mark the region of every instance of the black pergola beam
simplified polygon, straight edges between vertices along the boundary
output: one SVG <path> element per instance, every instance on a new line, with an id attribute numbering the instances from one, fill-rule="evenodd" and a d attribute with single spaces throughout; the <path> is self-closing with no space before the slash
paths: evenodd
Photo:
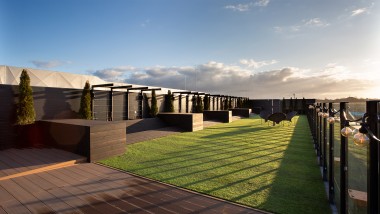
<path id="1" fill-rule="evenodd" d="M 178 93 L 181 94 L 190 94 L 192 92 L 188 91 L 184 91 L 180 92 L 172 92 L 172 94 Z"/>
<path id="2" fill-rule="evenodd" d="M 136 88 L 129 88 L 128 91 L 133 90 L 141 90 L 148 89 L 148 87 L 138 87 Z"/>
<path id="3" fill-rule="evenodd" d="M 109 84 L 104 84 L 92 85 L 92 88 L 99 87 L 110 87 L 114 85 L 113 83 L 107 83 Z"/>
<path id="4" fill-rule="evenodd" d="M 146 89 L 141 89 L 141 91 L 152 91 L 161 90 L 161 88 L 155 88 L 149 89 L 150 88 Z"/>
<path id="5" fill-rule="evenodd" d="M 119 89 L 130 88 L 134 87 L 131 85 L 128 85 L 124 86 L 115 86 L 109 87 L 112 89 Z"/>

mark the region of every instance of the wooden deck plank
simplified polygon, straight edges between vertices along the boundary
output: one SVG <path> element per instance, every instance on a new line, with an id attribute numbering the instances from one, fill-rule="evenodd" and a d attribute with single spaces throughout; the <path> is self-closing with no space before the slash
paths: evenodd
<path id="1" fill-rule="evenodd" d="M 109 182 L 105 182 L 108 180 L 106 179 L 102 180 L 105 181 L 102 185 L 103 186 L 111 189 L 106 193 L 119 195 L 119 196 L 122 200 L 130 202 L 136 206 L 141 208 L 141 209 L 155 213 L 169 213 L 173 212 L 171 211 L 165 207 L 161 207 L 155 204 L 154 204 L 152 200 L 158 200 L 157 198 L 151 199 L 153 198 L 149 198 L 149 200 L 145 200 L 140 197 L 135 197 L 134 194 L 139 194 L 136 191 L 138 191 L 136 189 L 132 188 L 128 185 L 126 185 L 125 180 L 115 180 L 114 178 L 110 177 L 109 178 Z M 91 165 L 89 164 L 84 164 L 79 167 L 84 167 L 84 165 Z M 128 175 L 124 173 L 125 176 L 128 180 Z M 109 169 L 105 169 L 106 172 Z M 90 164 L 93 165 L 95 164 Z"/>
<path id="2" fill-rule="evenodd" d="M 16 178 L 7 178 L 7 180 L 0 180 L 0 212 L 11 213 L 39 213 L 43 212 L 74 213 L 168 213 L 219 213 L 224 212 L 228 213 L 245 212 L 257 213 L 254 210 L 183 190 L 148 179 L 141 178 L 134 175 L 92 163 L 85 163 L 27 175 L 21 175 Z M 68 160 L 65 158 L 78 156 L 63 153 L 59 150 L 45 149 L 39 149 L 35 151 L 25 150 L 19 153 L 16 149 L 1 157 L 5 162 L 0 162 L 0 166 L 12 173 L 32 167 L 51 163 L 58 160 Z M 11 168 L 16 165 L 19 168 Z M 32 159 L 29 163 L 28 158 Z"/>
<path id="3" fill-rule="evenodd" d="M 148 180 L 132 178 L 130 175 L 125 173 L 106 168 L 105 171 L 113 171 L 113 174 L 109 178 L 115 184 L 116 182 L 119 186 L 118 189 L 125 189 L 130 191 L 131 197 L 135 197 L 154 204 L 176 213 L 187 213 L 192 212 L 196 209 L 200 209 L 204 207 L 198 205 L 187 202 L 186 199 L 194 196 L 190 193 L 186 194 L 180 191 L 176 195 L 175 192 L 167 193 L 176 188 L 162 185 Z M 105 168 L 95 164 L 94 168 Z M 122 178 L 127 178 L 126 180 Z M 175 195 L 174 197 L 170 195 Z"/>
<path id="4" fill-rule="evenodd" d="M 114 180 L 103 179 L 99 179 L 99 177 L 92 175 L 91 176 L 85 175 L 74 170 L 77 167 L 70 167 L 60 171 L 72 171 L 68 174 L 76 174 L 75 178 L 82 180 L 89 180 L 80 187 L 84 190 L 93 190 L 87 192 L 95 197 L 104 199 L 107 203 L 113 204 L 114 201 L 108 201 L 106 200 L 107 196 L 112 196 L 118 200 L 117 205 L 115 204 L 119 208 L 124 210 L 127 212 L 131 212 L 140 211 L 145 212 L 144 207 L 140 207 L 136 205 L 131 204 L 128 199 L 127 201 L 120 199 L 121 197 L 125 196 L 126 192 L 122 190 L 122 186 L 115 186 L 109 185 L 110 182 L 114 184 Z M 147 204 L 139 199 L 134 200 L 139 204 L 144 206 Z M 105 192 L 107 194 L 106 198 L 102 197 Z M 149 203 L 148 205 L 150 206 L 153 204 Z M 85 173 L 88 174 L 90 173 Z"/>
<path id="5" fill-rule="evenodd" d="M 64 157 L 54 150 L 52 149 L 45 149 L 41 150 L 38 150 L 34 151 L 32 155 L 37 159 L 45 163 L 51 163 L 49 164 L 56 163 L 57 163 L 72 159 L 73 158 L 65 157 Z"/>
<path id="6" fill-rule="evenodd" d="M 77 196 L 83 200 L 88 202 L 93 207 L 101 212 L 106 213 L 114 213 L 121 212 L 121 210 L 111 205 L 89 193 L 83 190 L 81 187 L 82 184 L 80 180 L 78 180 L 79 176 L 78 176 L 74 173 L 68 173 L 66 169 L 62 169 L 53 171 L 46 172 L 52 175 L 60 178 L 65 182 L 66 182 L 71 185 L 66 186 L 65 189 L 66 190 L 72 194 Z"/>
<path id="7" fill-rule="evenodd" d="M 23 177 L 20 177 L 13 179 L 21 187 L 30 193 L 39 200 L 46 205 L 56 212 L 63 213 L 81 213 L 80 211 L 70 206 L 60 199 L 55 197 L 55 196 L 45 190 L 44 190 L 26 178 L 27 176 Z"/>
<path id="8" fill-rule="evenodd" d="M 112 180 L 102 179 L 96 176 L 92 175 L 89 176 L 90 173 L 84 172 L 77 167 L 69 167 L 65 169 L 73 173 L 77 173 L 85 178 L 87 178 L 88 182 L 82 184 L 81 188 L 85 190 L 91 190 L 92 195 L 101 198 L 110 204 L 119 208 L 128 213 L 138 211 L 145 211 L 134 205 L 126 201 L 120 199 L 125 193 L 118 188 L 111 188 L 108 184 L 109 182 L 113 182 Z"/>
<path id="9" fill-rule="evenodd" d="M 1 205 L 0 206 L 0 214 L 7 214 L 5 210 L 3 209 Z"/>
<path id="10" fill-rule="evenodd" d="M 136 179 L 132 177 L 128 174 L 97 165 L 93 165 L 90 167 L 81 165 L 81 168 L 86 172 L 93 173 L 101 171 L 100 168 L 105 168 L 104 171 L 113 173 L 108 178 L 114 182 L 119 183 L 120 187 L 117 188 L 121 189 L 123 188 L 122 185 L 126 185 L 127 189 L 132 188 L 135 190 L 134 197 L 138 197 L 147 201 L 155 201 L 157 205 L 163 205 L 167 208 L 175 212 L 181 212 L 181 213 L 194 211 L 194 209 L 201 209 L 205 207 L 199 205 L 201 200 L 196 201 L 199 203 L 192 203 L 190 199 L 194 197 L 194 194 L 189 193 L 179 190 L 175 188 L 162 185 L 158 183 L 147 180 L 140 179 Z M 94 168 L 94 171 L 91 172 L 90 168 Z M 157 198 L 161 199 L 161 201 L 156 201 Z M 129 178 L 126 180 L 123 178 Z M 196 197 L 200 197 L 197 194 Z M 211 204 L 214 205 L 215 203 Z M 191 207 L 191 209 L 188 208 Z"/>
<path id="11" fill-rule="evenodd" d="M 33 213 L 53 213 L 53 210 L 48 207 L 32 195 L 17 184 L 17 183 L 10 179 L 8 179 L 0 182 L 0 185 L 9 193 L 16 199 L 22 203 L 25 207 Z"/>
<path id="12" fill-rule="evenodd" d="M 76 196 L 67 191 L 66 192 L 65 186 L 67 186 L 67 184 L 58 179 L 53 176 L 52 176 L 46 172 L 45 172 L 37 174 L 28 176 L 28 179 L 32 180 L 35 184 L 39 186 L 43 189 L 47 191 L 51 194 L 60 199 L 64 201 L 64 202 L 72 207 L 74 207 L 84 213 L 101 213 L 94 208 L 95 207 L 90 206 L 87 202 Z"/>
<path id="13" fill-rule="evenodd" d="M 8 213 L 32 213 L 27 209 L 25 208 L 23 204 L 22 204 L 16 199 L 6 190 L 0 185 L 0 204 L 4 210 L 5 211 Z"/>
<path id="14" fill-rule="evenodd" d="M 6 152 L 6 154 L 12 161 L 16 162 L 25 167 L 24 169 L 26 169 L 23 171 L 27 171 L 35 169 L 46 166 L 48 164 L 46 164 L 33 156 L 33 151 L 32 153 L 31 149 L 22 149 L 18 151 L 11 149 Z"/>

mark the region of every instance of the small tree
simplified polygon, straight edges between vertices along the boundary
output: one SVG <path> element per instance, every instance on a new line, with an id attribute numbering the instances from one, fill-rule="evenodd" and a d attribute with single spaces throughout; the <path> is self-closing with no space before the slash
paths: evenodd
<path id="1" fill-rule="evenodd" d="M 198 113 L 202 113 L 203 111 L 203 109 L 202 98 L 198 95 L 196 99 L 196 111 L 194 112 Z"/>
<path id="2" fill-rule="evenodd" d="M 224 110 L 228 110 L 228 97 L 227 97 L 225 98 L 224 99 Z"/>
<path id="3" fill-rule="evenodd" d="M 233 108 L 232 103 L 232 99 L 233 98 L 229 97 L 228 105 L 228 109 L 232 109 Z"/>
<path id="4" fill-rule="evenodd" d="M 30 85 L 30 78 L 28 74 L 26 69 L 23 69 L 20 77 L 19 90 L 19 102 L 17 106 L 16 115 L 17 113 L 16 120 L 16 124 L 21 125 L 33 124 L 35 121 L 36 116 L 34 106 L 33 96 L 32 93 L 33 93 L 32 89 Z"/>
<path id="5" fill-rule="evenodd" d="M 167 95 L 165 97 L 165 112 L 174 112 L 173 97 L 173 96 L 170 90 L 169 90 Z"/>
<path id="6" fill-rule="evenodd" d="M 210 110 L 210 99 L 208 95 L 207 94 L 204 98 L 204 110 Z"/>
<path id="7" fill-rule="evenodd" d="M 91 104 L 91 97 L 90 84 L 88 80 L 86 82 L 83 90 L 82 93 L 80 104 L 79 114 L 80 118 L 89 120 L 92 119 Z"/>
<path id="8" fill-rule="evenodd" d="M 156 117 L 156 116 L 158 113 L 157 100 L 155 90 L 152 90 L 151 106 L 150 110 L 150 114 L 152 117 Z"/>
<path id="9" fill-rule="evenodd" d="M 239 97 L 237 101 L 237 107 L 240 108 L 242 107 L 242 101 L 240 97 Z"/>
<path id="10" fill-rule="evenodd" d="M 151 109 L 149 103 L 149 99 L 146 93 L 143 93 L 143 100 L 144 104 L 146 107 L 146 113 L 147 111 L 150 116 Z"/>
<path id="11" fill-rule="evenodd" d="M 195 96 L 193 96 L 192 99 L 192 111 L 194 114 L 197 110 L 197 100 Z"/>

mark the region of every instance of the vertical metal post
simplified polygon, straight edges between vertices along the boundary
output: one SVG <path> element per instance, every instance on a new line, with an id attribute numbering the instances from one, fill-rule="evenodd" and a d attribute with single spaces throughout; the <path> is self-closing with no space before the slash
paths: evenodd
<path id="1" fill-rule="evenodd" d="M 316 104 L 315 106 L 312 110 L 312 114 L 313 134 L 314 145 L 314 149 L 317 150 L 316 137 Z"/>
<path id="2" fill-rule="evenodd" d="M 108 116 L 107 120 L 110 121 L 114 120 L 113 119 L 113 90 L 112 87 L 109 93 L 109 99 L 108 112 Z"/>
<path id="3" fill-rule="evenodd" d="M 215 111 L 215 97 L 213 95 L 212 100 L 212 107 L 213 105 L 212 110 Z"/>
<path id="4" fill-rule="evenodd" d="M 348 154 L 348 139 L 340 134 L 341 139 L 340 162 L 340 209 L 340 213 L 347 213 L 348 209 L 347 208 L 348 202 L 347 204 L 348 181 L 347 172 L 348 162 L 347 158 Z M 347 103 L 345 102 L 341 102 L 340 105 L 340 129 L 343 129 L 345 126 L 345 122 L 346 118 L 345 118 L 344 114 L 346 111 L 347 107 Z"/>
<path id="5" fill-rule="evenodd" d="M 318 115 L 318 111 L 317 110 L 315 115 L 316 121 L 316 139 L 317 155 L 319 159 L 320 155 L 320 145 L 319 140 L 320 142 L 320 134 L 319 136 L 320 130 L 319 121 L 320 119 Z M 319 102 L 317 105 L 319 109 Z"/>
<path id="6" fill-rule="evenodd" d="M 329 201 L 332 205 L 334 202 L 335 195 L 334 186 L 334 143 L 334 123 L 330 123 L 329 126 L 329 170 L 328 168 L 329 174 L 328 182 L 329 184 Z M 332 110 L 333 108 L 332 103 L 329 103 L 329 116 L 332 117 L 334 116 Z"/>
<path id="7" fill-rule="evenodd" d="M 95 120 L 94 107 L 94 101 L 95 97 L 94 90 L 92 87 L 90 91 L 91 97 L 91 111 L 92 119 Z"/>
<path id="8" fill-rule="evenodd" d="M 323 166 L 323 160 L 324 156 L 323 151 L 323 118 L 322 116 L 318 116 L 319 120 L 319 144 L 320 154 L 320 158 L 319 160 L 320 166 Z M 321 102 L 320 104 L 321 108 L 321 112 L 323 112 L 323 107 Z"/>
<path id="9" fill-rule="evenodd" d="M 367 169 L 368 171 L 367 179 L 368 179 L 367 185 L 368 209 L 368 214 L 378 214 L 380 210 L 379 209 L 379 143 L 374 139 L 370 137 L 370 139 L 367 159 L 368 161 Z M 371 131 L 375 136 L 379 137 L 379 132 L 378 109 L 378 101 L 366 101 L 366 110 L 368 115 L 367 122 Z"/>
<path id="10" fill-rule="evenodd" d="M 128 105 L 128 92 L 124 93 L 124 99 L 125 97 L 124 105 L 124 109 L 125 113 L 123 115 L 123 120 L 127 120 L 129 119 L 128 116 L 128 110 L 129 112 Z"/>
<path id="11" fill-rule="evenodd" d="M 323 124 L 323 129 L 322 133 L 323 139 L 323 157 L 323 180 L 326 181 L 327 181 L 327 118 L 323 117 L 322 116 Z M 323 103 L 323 110 L 326 110 L 326 103 Z"/>
<path id="12" fill-rule="evenodd" d="M 138 119 L 142 119 L 143 103 L 143 93 L 141 90 L 138 96 L 138 113 L 137 117 Z"/>
<path id="13" fill-rule="evenodd" d="M 179 113 L 183 112 L 182 111 L 182 94 L 179 94 L 179 100 L 178 98 L 179 102 Z"/>
<path id="14" fill-rule="evenodd" d="M 186 113 L 189 113 L 189 96 L 187 93 L 186 98 Z"/>

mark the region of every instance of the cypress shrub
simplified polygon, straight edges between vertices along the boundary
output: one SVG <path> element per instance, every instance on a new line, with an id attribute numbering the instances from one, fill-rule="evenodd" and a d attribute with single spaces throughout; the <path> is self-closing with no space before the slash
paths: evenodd
<path id="1" fill-rule="evenodd" d="M 26 69 L 23 69 L 20 77 L 19 90 L 19 101 L 17 106 L 16 115 L 16 124 L 18 125 L 22 125 L 33 124 L 35 121 L 36 116 L 34 106 L 33 96 L 32 93 L 33 93 L 32 89 L 30 85 L 30 78 L 28 74 Z"/>
<path id="2" fill-rule="evenodd" d="M 155 90 L 152 90 L 151 106 L 150 110 L 150 114 L 152 117 L 156 117 L 156 116 L 158 113 L 157 100 Z"/>
<path id="3" fill-rule="evenodd" d="M 195 96 L 193 96 L 192 99 L 192 112 L 195 113 L 196 113 L 197 109 L 197 100 Z"/>
<path id="4" fill-rule="evenodd" d="M 196 101 L 197 102 L 196 109 L 196 113 L 202 113 L 204 109 L 202 101 L 202 99 L 198 94 Z"/>
<path id="5" fill-rule="evenodd" d="M 149 99 L 146 93 L 143 93 L 143 102 L 145 107 L 146 105 L 146 111 L 144 112 L 148 112 L 149 116 L 150 115 L 151 109 L 149 103 Z"/>
<path id="6" fill-rule="evenodd" d="M 232 103 L 232 99 L 233 98 L 229 97 L 228 105 L 228 109 L 232 109 L 233 108 Z"/>
<path id="7" fill-rule="evenodd" d="M 80 118 L 88 120 L 92 119 L 91 104 L 91 97 L 90 84 L 88 80 L 87 80 L 85 84 L 84 88 L 82 92 L 80 104 L 79 114 Z"/>
<path id="8" fill-rule="evenodd" d="M 210 99 L 208 95 L 207 94 L 204 98 L 204 110 L 210 110 Z"/>
<path id="9" fill-rule="evenodd" d="M 167 95 L 165 97 L 165 112 L 174 112 L 173 97 L 173 96 L 170 90 L 169 90 Z"/>

